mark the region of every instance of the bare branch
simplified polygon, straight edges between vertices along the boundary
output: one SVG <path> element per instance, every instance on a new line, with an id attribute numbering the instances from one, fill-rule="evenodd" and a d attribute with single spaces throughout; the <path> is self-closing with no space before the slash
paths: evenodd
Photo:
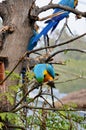
<path id="1" fill-rule="evenodd" d="M 11 125 L 6 125 L 6 127 L 10 129 L 11 128 L 12 128 L 23 130 L 27 130 L 25 128 L 21 126 Z"/>
<path id="2" fill-rule="evenodd" d="M 58 39 L 56 39 L 55 43 L 56 45 L 59 40 L 67 24 L 67 17 L 65 21 L 65 22 L 59 34 Z"/>
<path id="3" fill-rule="evenodd" d="M 63 52 L 70 51 L 74 51 L 84 53 L 86 54 L 86 50 L 77 49 L 73 48 L 67 48 L 69 49 L 64 49 L 57 51 L 48 57 L 46 61 L 47 62 L 53 57 L 58 54 Z"/>
<path id="4" fill-rule="evenodd" d="M 37 15 L 44 11 L 49 10 L 47 9 L 51 9 L 54 8 L 52 9 L 58 8 L 62 9 L 66 11 L 69 11 L 75 14 L 80 16 L 81 14 L 82 17 L 86 17 L 86 12 L 82 12 L 75 9 L 71 8 L 67 6 L 63 6 L 58 4 L 50 4 L 52 5 L 48 4 L 50 5 L 44 6 L 40 8 L 39 9 L 37 13 Z"/>
<path id="5" fill-rule="evenodd" d="M 33 110 L 36 109 L 48 110 L 55 111 L 82 111 L 80 110 L 85 111 L 86 111 L 86 108 L 72 108 L 68 109 L 60 108 L 54 108 L 48 107 L 50 108 L 46 107 L 48 108 L 44 107 L 46 108 L 40 107 L 31 106 L 24 104 L 26 105 L 22 105 L 22 107 L 19 107 L 21 108 L 17 110 L 19 110 L 23 108 L 25 107 L 32 110 L 33 108 Z M 13 111 L 16 112 L 16 110 Z"/>
<path id="6" fill-rule="evenodd" d="M 56 16 L 58 16 L 64 13 L 62 12 L 58 12 L 53 14 L 52 14 L 43 18 L 39 18 L 38 21 L 42 21 L 47 19 L 52 18 Z"/>

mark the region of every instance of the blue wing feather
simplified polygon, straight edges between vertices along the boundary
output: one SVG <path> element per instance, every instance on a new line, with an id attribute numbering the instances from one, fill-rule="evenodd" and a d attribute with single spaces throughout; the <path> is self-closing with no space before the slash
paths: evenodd
<path id="1" fill-rule="evenodd" d="M 33 30 L 33 35 L 30 39 L 28 43 L 27 50 L 28 51 L 34 50 L 33 49 L 37 44 L 36 40 L 33 44 L 33 40 L 34 40 L 37 35 L 38 37 L 38 32 L 37 34 L 36 30 Z"/>
<path id="2" fill-rule="evenodd" d="M 68 11 L 64 11 L 61 9 L 57 8 L 55 9 L 54 10 L 53 14 L 58 12 L 62 12 L 60 11 L 64 12 L 58 16 L 56 16 L 52 18 L 51 19 L 46 21 L 47 22 L 44 22 L 49 24 L 45 26 L 47 27 L 43 27 L 45 28 L 37 35 L 36 34 L 36 38 L 35 36 L 32 42 L 32 45 L 35 46 L 35 45 L 42 35 L 46 36 L 49 30 L 52 29 L 52 31 L 56 28 L 59 22 L 66 17 L 68 17 L 68 16 L 70 12 Z M 59 4 L 71 7 L 72 8 L 74 8 L 74 0 L 62 0 L 57 4 Z"/>
<path id="3" fill-rule="evenodd" d="M 34 38 L 32 43 L 34 44 L 34 42 L 37 42 L 40 38 L 42 35 L 46 36 L 48 32 L 56 23 L 57 22 L 54 22 L 50 21 L 50 22 L 38 35 Z"/>

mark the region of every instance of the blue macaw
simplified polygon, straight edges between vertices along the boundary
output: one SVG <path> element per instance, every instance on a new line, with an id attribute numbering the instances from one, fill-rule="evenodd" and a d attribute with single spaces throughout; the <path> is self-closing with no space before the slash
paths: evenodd
<path id="1" fill-rule="evenodd" d="M 52 31 L 55 29 L 60 21 L 65 18 L 68 17 L 70 12 L 69 11 L 65 11 L 59 8 L 58 8 L 54 9 L 54 10 L 53 14 L 59 12 L 57 13 L 62 12 L 62 13 L 57 16 L 54 17 L 49 20 L 48 20 L 44 23 L 48 23 L 47 24 L 39 34 L 37 35 L 36 36 L 33 40 L 32 45 L 35 46 L 35 43 L 39 40 L 42 35 L 44 35 L 44 37 L 45 37 L 50 29 L 52 29 Z M 78 2 L 78 0 L 61 0 L 58 4 L 65 6 L 70 6 L 68 7 L 75 8 L 77 6 Z"/>
<path id="2" fill-rule="evenodd" d="M 53 66 L 50 64 L 42 63 L 44 64 L 38 64 L 34 66 L 33 71 L 35 75 L 36 80 L 40 83 L 51 81 L 53 81 L 55 77 L 55 72 Z"/>

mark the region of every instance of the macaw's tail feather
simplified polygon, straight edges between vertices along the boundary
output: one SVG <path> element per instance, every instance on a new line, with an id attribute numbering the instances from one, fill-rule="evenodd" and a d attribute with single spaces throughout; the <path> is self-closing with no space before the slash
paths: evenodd
<path id="1" fill-rule="evenodd" d="M 46 36 L 49 30 L 54 26 L 55 26 L 56 22 L 55 21 L 53 22 L 48 23 L 48 24 L 38 35 L 34 38 L 33 43 L 37 42 L 40 38 L 42 35 Z"/>
<path id="2" fill-rule="evenodd" d="M 52 28 L 51 33 L 54 31 L 57 26 L 59 22 L 60 21 L 56 22 L 58 21 L 54 22 L 54 24 Z M 51 21 L 52 20 L 48 20 L 44 23 L 47 23 Z"/>
<path id="3" fill-rule="evenodd" d="M 51 33 L 54 31 L 57 26 L 59 22 L 57 22 L 53 27 L 51 31 Z"/>

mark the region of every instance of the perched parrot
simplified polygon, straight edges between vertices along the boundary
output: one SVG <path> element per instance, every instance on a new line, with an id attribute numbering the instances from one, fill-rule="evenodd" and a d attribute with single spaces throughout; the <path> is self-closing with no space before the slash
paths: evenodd
<path id="1" fill-rule="evenodd" d="M 35 75 L 36 80 L 40 83 L 49 81 L 53 81 L 55 76 L 55 72 L 53 66 L 50 64 L 42 63 L 44 64 L 39 64 L 35 65 L 35 68 L 34 66 L 33 71 Z"/>
<path id="2" fill-rule="evenodd" d="M 51 87 L 51 93 L 52 101 L 52 105 L 55 109 L 54 101 L 53 88 L 55 88 L 54 82 L 53 81 L 55 77 L 55 72 L 53 66 L 51 64 L 47 64 L 43 63 L 45 64 L 39 64 L 35 65 L 34 69 L 33 69 L 35 76 L 36 79 L 39 83 L 48 82 L 47 84 Z"/>
<path id="3" fill-rule="evenodd" d="M 40 33 L 35 36 L 32 42 L 32 46 L 36 47 L 35 46 L 35 42 L 36 44 L 37 42 L 43 34 L 44 36 L 45 37 L 50 29 L 52 29 L 51 32 L 54 31 L 54 30 L 57 26 L 60 21 L 65 18 L 68 17 L 70 12 L 69 11 L 65 11 L 59 8 L 58 8 L 54 9 L 54 10 L 53 14 L 57 13 L 58 11 L 58 13 L 61 12 L 63 12 L 57 16 L 55 16 L 52 18 L 44 22 L 46 23 L 47 23 L 47 24 Z M 58 4 L 65 6 L 72 7 L 70 8 L 75 8 L 77 6 L 78 2 L 78 0 L 61 0 Z"/>

